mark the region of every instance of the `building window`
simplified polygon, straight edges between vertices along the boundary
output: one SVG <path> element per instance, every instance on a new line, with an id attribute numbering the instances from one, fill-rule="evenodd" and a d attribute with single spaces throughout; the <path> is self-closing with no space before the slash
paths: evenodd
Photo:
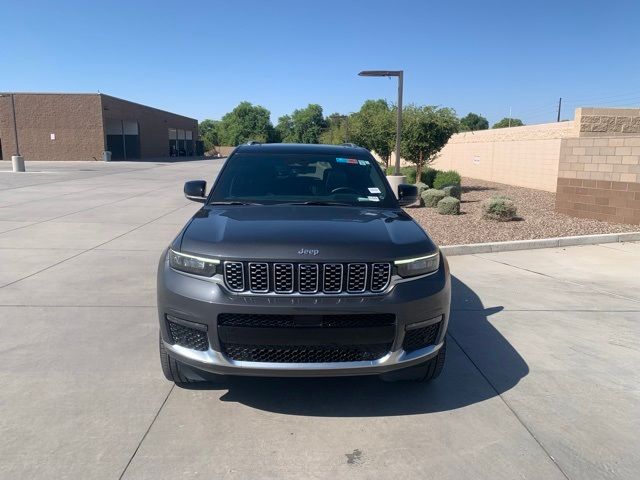
<path id="1" fill-rule="evenodd" d="M 107 150 L 112 152 L 112 159 L 136 159 L 140 158 L 139 128 L 137 121 L 107 118 L 105 121 L 105 127 Z"/>

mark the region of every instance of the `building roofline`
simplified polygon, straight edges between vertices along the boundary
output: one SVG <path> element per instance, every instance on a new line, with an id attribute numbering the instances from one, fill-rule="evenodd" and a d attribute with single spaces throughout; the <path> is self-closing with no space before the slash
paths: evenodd
<path id="1" fill-rule="evenodd" d="M 108 97 L 123 102 L 161 112 L 168 114 L 177 116 L 198 122 L 197 119 L 166 110 L 128 100 L 99 92 L 95 93 L 85 92 L 10 92 L 0 92 L 0 95 L 78 95 L 91 96 Z"/>
<path id="2" fill-rule="evenodd" d="M 102 97 L 107 97 L 119 101 L 124 102 L 141 107 L 146 108 L 157 111 L 172 115 L 177 116 L 198 122 L 197 119 L 180 114 L 143 104 L 124 99 L 103 93 L 96 94 Z"/>
<path id="3" fill-rule="evenodd" d="M 97 96 L 101 95 L 100 93 L 80 92 L 32 92 L 0 91 L 0 95 L 78 95 L 93 96 Z"/>

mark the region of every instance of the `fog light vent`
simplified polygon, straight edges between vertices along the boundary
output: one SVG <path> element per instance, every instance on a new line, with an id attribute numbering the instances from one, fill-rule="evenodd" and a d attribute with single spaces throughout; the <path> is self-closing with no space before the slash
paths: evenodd
<path id="1" fill-rule="evenodd" d="M 172 321 L 168 318 L 167 320 L 169 332 L 171 337 L 172 343 L 187 348 L 195 350 L 204 351 L 208 350 L 209 346 L 207 335 L 207 332 L 186 326 Z"/>
<path id="2" fill-rule="evenodd" d="M 403 349 L 408 352 L 436 344 L 441 322 L 438 322 L 427 326 L 406 330 L 403 342 Z"/>

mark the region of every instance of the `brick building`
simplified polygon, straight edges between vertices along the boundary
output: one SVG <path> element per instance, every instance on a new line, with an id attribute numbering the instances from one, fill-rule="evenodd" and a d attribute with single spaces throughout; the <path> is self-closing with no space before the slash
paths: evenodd
<path id="1" fill-rule="evenodd" d="M 196 154 L 196 141 L 198 137 L 198 120 L 101 94 L 0 93 L 0 159 L 7 160 L 16 153 L 13 111 L 11 101 L 12 95 L 15 103 L 15 115 L 20 153 L 26 160 L 102 160 L 104 150 L 112 151 L 112 159 L 124 159 L 128 160 L 172 156 L 190 156 Z"/>

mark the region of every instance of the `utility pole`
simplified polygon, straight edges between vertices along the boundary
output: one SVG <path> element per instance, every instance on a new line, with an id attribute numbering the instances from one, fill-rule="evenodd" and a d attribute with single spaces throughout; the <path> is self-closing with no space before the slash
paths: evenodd
<path id="1" fill-rule="evenodd" d="M 15 148 L 16 154 L 12 156 L 12 164 L 14 172 L 24 172 L 25 170 L 24 160 L 20 154 L 19 147 L 16 114 L 14 97 L 14 93 L 6 95 L 2 94 L 0 97 L 4 97 L 9 96 L 11 100 L 12 113 L 13 119 L 14 134 Z"/>
<path id="2" fill-rule="evenodd" d="M 559 98 L 558 107 L 557 118 L 557 122 L 560 122 L 561 114 L 562 97 Z"/>

